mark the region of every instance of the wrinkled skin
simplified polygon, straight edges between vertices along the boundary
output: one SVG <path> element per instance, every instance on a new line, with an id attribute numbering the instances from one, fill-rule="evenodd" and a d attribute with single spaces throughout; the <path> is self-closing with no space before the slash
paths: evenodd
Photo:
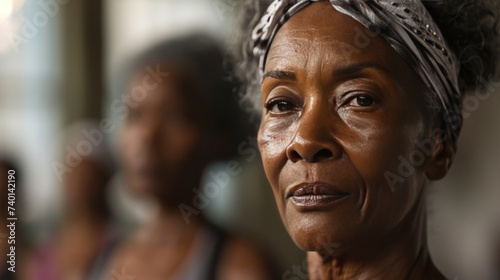
<path id="1" fill-rule="evenodd" d="M 304 250 L 309 251 L 310 279 L 443 279 L 428 258 L 425 241 L 424 189 L 427 181 L 439 179 L 446 174 L 453 155 L 452 145 L 433 136 L 440 119 L 432 116 L 426 106 L 425 89 L 415 73 L 382 37 L 377 36 L 354 20 L 334 10 L 329 3 L 314 3 L 303 9 L 282 26 L 271 45 L 266 62 L 264 79 L 261 87 L 263 112 L 258 141 L 266 174 L 271 184 L 282 220 L 295 243 Z M 334 202 L 305 207 L 290 197 L 298 185 L 305 183 L 325 184 L 343 196 Z M 384 175 L 387 171 L 397 175 L 401 157 L 409 159 L 412 151 L 420 149 L 417 143 L 433 138 L 431 146 L 422 163 L 414 167 L 414 172 L 392 188 Z M 360 31 L 370 42 L 359 49 Z"/>

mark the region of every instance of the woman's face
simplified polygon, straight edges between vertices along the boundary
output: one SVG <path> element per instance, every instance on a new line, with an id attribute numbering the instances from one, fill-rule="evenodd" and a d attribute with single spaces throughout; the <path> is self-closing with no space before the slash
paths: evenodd
<path id="1" fill-rule="evenodd" d="M 314 3 L 296 14 L 279 30 L 270 48 L 266 62 L 265 74 L 261 89 L 262 95 L 263 116 L 258 139 L 266 174 L 271 184 L 280 213 L 286 227 L 295 243 L 304 250 L 315 251 L 328 244 L 339 244 L 345 249 L 384 235 L 395 228 L 416 203 L 429 174 L 436 174 L 433 158 L 437 145 L 433 145 L 425 155 L 424 162 L 410 167 L 412 171 L 400 173 L 402 161 L 410 161 L 413 151 L 421 150 L 419 144 L 431 138 L 433 118 L 429 117 L 425 105 L 425 90 L 415 74 L 402 59 L 384 40 L 349 17 L 338 12 L 328 3 Z M 401 177 L 395 185 L 389 185 L 387 172 Z"/>
<path id="2" fill-rule="evenodd" d="M 170 75 L 159 80 L 149 75 L 146 71 L 137 73 L 133 80 L 129 89 L 129 111 L 124 126 L 121 139 L 121 156 L 126 178 L 128 182 L 136 193 L 157 198 L 174 204 L 179 202 L 190 195 L 191 188 L 197 186 L 202 167 L 202 162 L 200 155 L 201 132 L 199 118 L 197 113 L 199 108 L 195 90 L 190 85 L 190 78 L 188 72 L 174 68 L 168 68 L 164 65 L 160 68 L 163 72 L 170 69 Z M 142 95 L 133 92 L 145 89 L 146 94 Z"/>

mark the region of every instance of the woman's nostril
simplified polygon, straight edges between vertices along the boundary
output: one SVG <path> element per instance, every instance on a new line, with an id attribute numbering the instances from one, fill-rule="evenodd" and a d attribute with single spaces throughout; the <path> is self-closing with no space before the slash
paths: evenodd
<path id="1" fill-rule="evenodd" d="M 328 149 L 324 149 L 326 148 L 319 150 L 316 154 L 314 158 L 314 161 L 319 161 L 323 159 L 328 159 L 333 158 L 333 153 Z"/>
<path id="2" fill-rule="evenodd" d="M 316 151 L 309 149 L 302 149 L 301 151 L 294 149 L 290 150 L 290 151 L 288 155 L 289 159 L 293 162 L 296 162 L 302 160 L 309 162 L 316 162 L 324 160 L 333 158 L 334 156 L 333 152 L 329 149 L 325 148 L 323 148 Z"/>
<path id="3" fill-rule="evenodd" d="M 302 157 L 296 150 L 292 150 L 290 154 L 290 160 L 293 162 L 300 161 L 298 160 L 302 159 Z"/>

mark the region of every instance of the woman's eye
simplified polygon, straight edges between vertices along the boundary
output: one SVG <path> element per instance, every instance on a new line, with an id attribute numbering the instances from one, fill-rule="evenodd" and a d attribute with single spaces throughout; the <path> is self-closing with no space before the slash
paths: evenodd
<path id="1" fill-rule="evenodd" d="M 276 100 L 278 101 L 272 101 L 266 104 L 266 106 L 265 106 L 268 111 L 269 112 L 277 114 L 282 113 L 284 113 L 290 111 L 294 109 L 294 104 L 288 101 L 280 100 Z"/>
<path id="2" fill-rule="evenodd" d="M 375 102 L 371 97 L 364 95 L 358 95 L 360 96 L 356 96 L 350 100 L 348 104 L 349 106 L 358 107 L 368 107 L 374 104 Z"/>
<path id="3" fill-rule="evenodd" d="M 126 118 L 127 122 L 133 122 L 138 121 L 141 117 L 141 112 L 136 109 L 129 108 L 128 114 Z"/>

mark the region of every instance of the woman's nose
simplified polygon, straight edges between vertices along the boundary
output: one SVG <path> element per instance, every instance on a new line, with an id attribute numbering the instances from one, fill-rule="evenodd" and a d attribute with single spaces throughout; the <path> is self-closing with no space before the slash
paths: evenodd
<path id="1" fill-rule="evenodd" d="M 159 145 L 162 141 L 162 134 L 161 123 L 157 120 L 149 120 L 149 121 L 144 124 L 143 124 L 141 132 L 142 132 L 142 141 L 144 145 L 149 146 L 155 147 Z"/>
<path id="2" fill-rule="evenodd" d="M 289 160 L 293 162 L 297 162 L 301 160 L 312 163 L 341 157 L 342 150 L 334 135 L 334 121 L 328 116 L 328 112 L 323 112 L 318 108 L 311 108 L 303 113 L 299 120 L 293 137 L 286 149 L 286 154 Z"/>

